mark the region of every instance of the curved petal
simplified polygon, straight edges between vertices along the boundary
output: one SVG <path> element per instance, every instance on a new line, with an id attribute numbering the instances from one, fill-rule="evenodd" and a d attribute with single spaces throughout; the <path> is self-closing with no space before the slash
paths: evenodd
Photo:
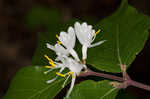
<path id="1" fill-rule="evenodd" d="M 78 56 L 78 55 L 74 49 L 69 49 L 70 54 L 73 56 L 76 61 L 80 61 L 79 57 Z"/>
<path id="2" fill-rule="evenodd" d="M 82 48 L 82 59 L 85 60 L 87 59 L 87 48 L 89 48 L 85 45 L 83 45 Z"/>
<path id="3" fill-rule="evenodd" d="M 75 75 L 73 79 L 72 77 L 72 80 L 70 88 L 68 92 L 67 93 L 66 98 L 70 98 L 69 97 L 71 93 L 75 83 L 76 75 Z M 75 74 L 75 73 L 74 72 L 74 74 Z"/>
<path id="4" fill-rule="evenodd" d="M 89 46 L 89 48 L 94 47 L 100 45 L 106 41 L 107 40 L 104 40 L 97 42 Z"/>
<path id="5" fill-rule="evenodd" d="M 47 48 L 51 49 L 51 50 L 55 51 L 55 47 L 52 45 L 48 43 L 46 43 Z"/>
<path id="6" fill-rule="evenodd" d="M 64 47 L 59 44 L 55 44 L 55 51 L 57 55 L 64 55 L 68 56 L 69 54 L 69 53 Z"/>
<path id="7" fill-rule="evenodd" d="M 78 23 L 77 21 L 74 25 L 75 29 L 75 32 L 77 37 L 79 41 L 82 45 L 90 45 L 95 32 L 94 28 L 93 30 L 91 25 L 87 25 L 87 23 L 85 22 L 80 25 L 79 21 Z"/>
<path id="8" fill-rule="evenodd" d="M 74 29 L 71 27 L 69 27 L 68 30 L 68 47 L 73 48 L 74 48 L 76 40 L 75 33 Z"/>
<path id="9" fill-rule="evenodd" d="M 69 27 L 67 32 L 60 32 L 59 40 L 61 41 L 61 43 L 68 49 L 70 49 L 70 48 L 74 48 L 75 45 L 75 41 L 76 41 L 75 32 L 74 32 L 74 29 L 72 27 Z M 68 33 L 67 32 L 68 32 Z"/>
<path id="10" fill-rule="evenodd" d="M 87 29 L 88 26 L 86 22 L 83 22 L 81 25 L 83 29 Z"/>
<path id="11" fill-rule="evenodd" d="M 76 22 L 74 25 L 76 35 L 79 41 L 82 45 L 85 43 L 84 35 L 85 35 L 82 30 L 82 28 L 79 22 Z"/>
<path id="12" fill-rule="evenodd" d="M 66 47 L 68 44 L 68 36 L 66 32 L 60 32 L 59 40 L 60 40 L 62 44 Z"/>

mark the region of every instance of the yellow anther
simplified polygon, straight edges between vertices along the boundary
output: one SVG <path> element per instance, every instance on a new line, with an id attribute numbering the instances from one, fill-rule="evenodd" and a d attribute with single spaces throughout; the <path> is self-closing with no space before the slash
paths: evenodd
<path id="1" fill-rule="evenodd" d="M 56 72 L 57 75 L 63 77 L 67 76 L 66 75 Z"/>
<path id="2" fill-rule="evenodd" d="M 75 78 L 74 73 L 75 72 L 69 72 L 66 74 L 70 75 L 68 74 L 72 75 L 72 78 Z"/>
<path id="3" fill-rule="evenodd" d="M 75 72 L 69 72 L 65 74 L 63 74 L 56 72 L 57 75 L 62 77 L 66 77 L 68 75 L 72 75 L 72 78 L 75 78 L 74 73 Z"/>
<path id="4" fill-rule="evenodd" d="M 45 58 L 50 61 L 54 61 L 47 56 L 47 55 L 44 55 Z"/>
<path id="5" fill-rule="evenodd" d="M 55 68 L 52 66 L 43 66 L 46 68 Z"/>
<path id="6" fill-rule="evenodd" d="M 63 44 L 59 41 L 57 41 L 57 44 Z"/>
<path id="7" fill-rule="evenodd" d="M 43 56 L 48 60 L 50 65 L 52 66 L 50 67 L 55 67 L 55 65 L 52 59 L 50 58 L 46 55 Z"/>
<path id="8" fill-rule="evenodd" d="M 96 35 L 100 33 L 101 31 L 101 29 L 100 29 L 96 32 L 95 33 Z"/>
<path id="9" fill-rule="evenodd" d="M 53 63 L 55 62 L 50 62 L 48 63 L 52 66 L 50 67 L 54 67 L 57 66 Z"/>
<path id="10" fill-rule="evenodd" d="M 59 37 L 56 33 L 56 38 L 59 39 Z"/>

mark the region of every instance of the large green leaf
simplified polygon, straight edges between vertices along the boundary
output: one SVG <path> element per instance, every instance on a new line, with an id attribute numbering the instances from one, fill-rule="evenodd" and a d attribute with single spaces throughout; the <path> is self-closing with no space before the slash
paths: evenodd
<path id="1" fill-rule="evenodd" d="M 31 67 L 26 67 L 20 70 L 16 75 L 12 81 L 7 93 L 6 94 L 3 98 L 4 99 L 53 99 L 62 88 L 63 87 L 61 87 L 65 79 L 59 78 L 55 81 L 53 83 L 49 84 L 46 83 L 47 80 L 51 79 L 56 76 L 55 71 L 49 73 L 49 74 L 46 75 L 42 72 L 46 71 L 46 69 L 42 67 L 36 66 L 29 66 Z"/>
<path id="2" fill-rule="evenodd" d="M 115 99 L 116 95 L 117 95 L 118 89 L 115 88 L 109 85 L 109 82 L 111 82 L 107 80 L 96 82 L 91 80 L 87 80 L 87 81 L 82 82 L 78 85 L 75 86 L 70 97 L 70 99 Z"/>
<path id="3" fill-rule="evenodd" d="M 97 30 L 98 28 L 102 29 L 102 34 L 97 35 L 96 40 L 96 41 L 103 40 L 101 39 L 107 40 L 105 43 L 99 46 L 92 48 L 91 47 L 88 51 L 88 58 L 87 63 L 90 64 L 98 69 L 105 71 L 112 72 L 120 72 L 120 68 L 118 64 L 120 64 L 119 59 L 119 55 L 123 64 L 125 64 L 128 66 L 131 64 L 136 57 L 136 56 L 142 49 L 148 37 L 148 30 L 150 27 L 150 18 L 136 11 L 137 10 L 129 5 L 128 4 L 127 0 L 122 0 L 122 2 L 120 8 L 111 16 L 106 18 L 97 24 L 96 26 Z M 117 54 L 119 53 L 120 55 Z"/>

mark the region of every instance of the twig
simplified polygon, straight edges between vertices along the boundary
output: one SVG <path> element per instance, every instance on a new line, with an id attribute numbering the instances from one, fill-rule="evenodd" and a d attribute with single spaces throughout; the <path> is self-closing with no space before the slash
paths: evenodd
<path id="1" fill-rule="evenodd" d="M 135 81 L 131 80 L 128 74 L 127 73 L 127 77 L 126 75 L 127 79 L 122 78 L 124 77 L 119 77 L 114 75 L 101 73 L 92 71 L 93 70 L 87 69 L 87 71 L 80 74 L 79 77 L 94 76 L 102 77 L 105 78 L 118 81 L 121 82 L 121 86 L 118 88 L 126 88 L 131 85 L 135 87 L 136 87 L 147 90 L 148 91 L 150 91 L 150 86 L 148 85 L 143 84 Z"/>
<path id="2" fill-rule="evenodd" d="M 116 76 L 108 74 L 101 73 L 95 72 L 89 69 L 87 69 L 86 72 L 84 72 L 79 75 L 80 77 L 93 76 L 97 76 L 106 78 L 119 81 L 122 82 L 124 81 L 123 78 Z"/>
<path id="3" fill-rule="evenodd" d="M 150 86 L 145 84 L 144 84 L 131 80 L 130 83 L 130 85 L 134 86 L 135 87 L 136 87 L 147 90 L 148 91 L 150 91 Z"/>

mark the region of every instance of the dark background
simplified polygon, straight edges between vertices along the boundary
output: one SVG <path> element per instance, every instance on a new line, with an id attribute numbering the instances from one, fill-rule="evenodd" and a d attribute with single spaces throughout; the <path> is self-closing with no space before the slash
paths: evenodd
<path id="1" fill-rule="evenodd" d="M 77 18 L 88 17 L 100 20 L 113 13 L 118 7 L 120 3 L 120 0 L 0 0 L 0 99 L 4 95 L 7 90 L 9 85 L 12 78 L 18 70 L 24 66 L 28 66 L 31 65 L 32 56 L 33 56 L 36 47 L 37 41 L 37 32 L 46 31 L 42 26 L 39 28 L 29 28 L 26 24 L 26 17 L 33 7 L 37 5 L 42 5 L 43 7 L 54 8 L 58 9 L 62 14 L 62 21 L 66 21 L 72 18 Z M 144 49 L 142 51 L 137 57 L 130 68 L 129 67 L 128 72 L 132 79 L 150 85 L 150 65 L 149 61 L 150 53 L 150 39 L 149 39 L 146 44 Z M 136 8 L 141 12 L 146 14 L 150 16 L 150 0 L 129 0 L 129 4 L 130 4 Z M 150 99 L 150 92 L 140 89 L 132 87 L 128 87 L 125 91 L 129 93 L 135 97 L 135 99 Z"/>

